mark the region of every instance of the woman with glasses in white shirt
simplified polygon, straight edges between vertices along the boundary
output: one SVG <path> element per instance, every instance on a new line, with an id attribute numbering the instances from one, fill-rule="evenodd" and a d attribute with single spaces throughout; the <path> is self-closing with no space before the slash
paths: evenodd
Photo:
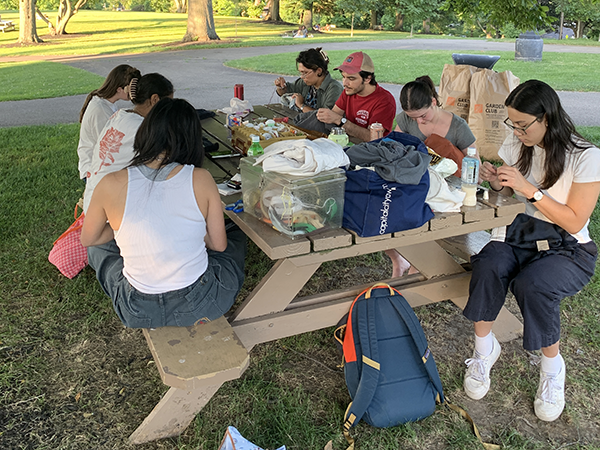
<path id="1" fill-rule="evenodd" d="M 492 241 L 470 260 L 473 268 L 468 302 L 463 314 L 474 322 L 475 346 L 473 356 L 465 362 L 468 366 L 464 380 L 464 388 L 468 396 L 477 400 L 483 398 L 490 388 L 490 370 L 500 355 L 500 345 L 490 330 L 505 300 L 508 289 L 514 294 L 523 316 L 524 326 L 523 347 L 529 351 L 542 349 L 540 380 L 534 403 L 535 414 L 543 421 L 557 420 L 564 408 L 565 363 L 559 351 L 560 333 L 560 302 L 566 297 L 576 294 L 588 283 L 594 273 L 597 249 L 588 232 L 589 219 L 596 205 L 600 191 L 600 150 L 577 133 L 574 125 L 562 107 L 555 91 L 546 83 L 530 79 L 513 90 L 506 100 L 508 118 L 505 122 L 513 131 L 497 153 L 505 164 L 498 168 L 487 162 L 482 164 L 480 176 L 489 183 L 493 190 L 518 199 L 526 204 L 526 213 L 518 216 L 507 229 L 504 241 Z"/>

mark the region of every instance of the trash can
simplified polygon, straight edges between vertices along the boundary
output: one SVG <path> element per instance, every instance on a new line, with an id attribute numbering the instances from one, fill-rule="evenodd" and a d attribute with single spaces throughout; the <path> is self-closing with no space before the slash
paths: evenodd
<path id="1" fill-rule="evenodd" d="M 461 54 L 453 53 L 452 58 L 456 66 L 457 65 L 469 65 L 474 66 L 478 68 L 489 69 L 491 70 L 495 64 L 500 58 L 500 56 L 492 55 Z"/>
<path id="2" fill-rule="evenodd" d="M 528 31 L 528 32 L 520 34 L 515 43 L 515 60 L 520 61 L 542 61 L 543 45 L 543 39 L 535 31 Z"/>

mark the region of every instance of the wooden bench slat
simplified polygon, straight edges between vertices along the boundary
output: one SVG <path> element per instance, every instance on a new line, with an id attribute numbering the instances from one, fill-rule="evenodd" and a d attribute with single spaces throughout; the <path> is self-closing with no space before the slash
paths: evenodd
<path id="1" fill-rule="evenodd" d="M 212 385 L 239 378 L 249 364 L 249 353 L 240 341 L 227 320 L 222 317 L 214 321 L 189 327 L 164 327 L 153 329 L 144 329 L 143 331 L 162 379 L 166 385 L 178 388 L 191 390 L 206 385 Z"/>

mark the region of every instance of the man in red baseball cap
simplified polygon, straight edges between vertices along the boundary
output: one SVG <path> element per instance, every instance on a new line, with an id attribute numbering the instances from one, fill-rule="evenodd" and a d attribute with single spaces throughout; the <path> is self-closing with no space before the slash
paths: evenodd
<path id="1" fill-rule="evenodd" d="M 368 127 L 373 123 L 382 123 L 385 135 L 392 131 L 394 117 L 396 112 L 396 103 L 392 94 L 377 84 L 375 80 L 374 65 L 370 57 L 365 52 L 356 52 L 349 55 L 340 66 L 335 69 L 342 73 L 344 90 L 332 109 L 320 108 L 317 113 L 317 119 L 323 123 L 343 127 L 348 135 L 366 141 L 370 141 L 370 133 Z"/>

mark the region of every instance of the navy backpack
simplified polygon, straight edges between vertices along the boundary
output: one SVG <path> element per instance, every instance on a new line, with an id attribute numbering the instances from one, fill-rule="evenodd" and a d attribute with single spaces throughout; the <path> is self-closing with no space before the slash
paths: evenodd
<path id="1" fill-rule="evenodd" d="M 336 329 L 336 338 L 343 346 L 345 379 L 352 401 L 345 414 L 344 425 L 345 433 L 362 419 L 374 427 L 388 427 L 425 418 L 435 412 L 436 404 L 445 402 L 440 378 L 421 325 L 409 304 L 398 291 L 386 284 L 380 283 L 362 292 L 351 305 L 346 324 Z"/>

